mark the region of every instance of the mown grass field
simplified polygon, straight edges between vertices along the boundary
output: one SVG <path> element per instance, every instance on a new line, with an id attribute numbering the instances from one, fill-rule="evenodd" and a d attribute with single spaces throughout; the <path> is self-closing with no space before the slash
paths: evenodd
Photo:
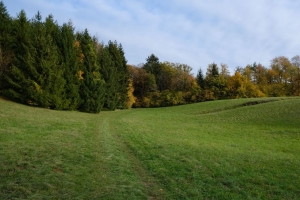
<path id="1" fill-rule="evenodd" d="M 139 109 L 105 112 L 96 115 L 76 112 L 50 110 L 25 106 L 4 100 L 0 100 L 0 199 L 300 199 L 300 98 L 264 98 L 262 99 L 247 99 L 215 101 L 167 108 Z"/>

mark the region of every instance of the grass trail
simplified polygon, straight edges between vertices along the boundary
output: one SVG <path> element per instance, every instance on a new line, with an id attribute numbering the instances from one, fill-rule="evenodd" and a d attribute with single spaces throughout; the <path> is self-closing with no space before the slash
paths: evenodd
<path id="1" fill-rule="evenodd" d="M 271 98 L 269 103 L 246 106 L 240 106 L 247 102 L 258 101 L 253 99 L 231 100 L 208 102 L 179 107 L 138 110 L 119 120 L 119 126 L 123 133 L 121 137 L 126 141 L 136 156 L 154 177 L 158 179 L 166 192 L 168 199 L 262 199 L 296 199 L 300 197 L 299 185 L 300 173 L 299 169 L 300 163 L 300 148 L 299 144 L 300 138 L 300 98 L 280 99 Z"/>
<path id="2" fill-rule="evenodd" d="M 103 114 L 102 119 L 99 124 L 99 137 L 98 141 L 101 141 L 104 157 L 102 162 L 105 167 L 106 184 L 103 185 L 107 194 L 102 197 L 109 199 L 162 199 L 163 195 L 163 192 L 160 187 L 156 184 L 156 180 L 152 177 L 149 174 L 144 168 L 132 152 L 127 146 L 126 142 L 121 139 L 118 132 L 116 130 L 116 121 L 127 115 L 126 111 L 117 111 L 113 113 L 109 112 Z"/>
<path id="3" fill-rule="evenodd" d="M 208 102 L 168 108 L 138 109 L 109 112 L 102 112 L 98 115 L 75 112 L 56 111 L 30 107 L 3 100 L 0 100 L 0 199 L 299 199 L 300 195 L 300 130 L 300 98 L 265 98 L 263 99 L 245 99 Z"/>
<path id="4" fill-rule="evenodd" d="M 99 115 L 71 112 L 56 111 L 30 107 L 6 101 L 0 100 L 2 105 L 0 111 L 0 190 L 0 199 L 148 199 L 159 199 L 160 191 L 154 180 L 141 165 L 118 135 L 114 127 L 118 119 L 124 116 L 127 112 L 104 112 Z"/>

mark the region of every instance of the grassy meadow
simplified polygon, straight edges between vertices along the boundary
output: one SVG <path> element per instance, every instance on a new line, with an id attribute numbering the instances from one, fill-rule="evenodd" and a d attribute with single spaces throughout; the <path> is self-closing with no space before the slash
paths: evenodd
<path id="1" fill-rule="evenodd" d="M 0 99 L 0 199 L 300 199 L 300 98 L 262 98 L 260 99 L 246 99 L 213 101 L 174 107 L 122 110 L 93 114 L 65 111 L 57 111 L 26 106 Z"/>

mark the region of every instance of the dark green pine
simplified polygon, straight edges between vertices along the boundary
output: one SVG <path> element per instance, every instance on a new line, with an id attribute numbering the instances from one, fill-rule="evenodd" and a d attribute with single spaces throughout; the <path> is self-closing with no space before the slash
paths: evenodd
<path id="1" fill-rule="evenodd" d="M 62 65 L 59 61 L 60 53 L 56 41 L 60 34 L 59 26 L 53 19 L 52 15 L 49 15 L 46 19 L 45 23 L 46 35 L 45 34 L 46 39 L 43 62 L 45 66 L 48 78 L 46 85 L 44 87 L 49 91 L 49 95 L 51 100 L 50 107 L 54 109 L 62 109 L 66 107 L 64 107 L 65 93 L 65 88 L 66 82 L 64 78 L 64 70 Z"/>
<path id="2" fill-rule="evenodd" d="M 84 60 L 81 66 L 83 73 L 83 81 L 82 79 L 79 91 L 81 102 L 80 100 L 79 110 L 84 112 L 99 113 L 103 107 L 105 90 L 105 83 L 100 74 L 100 69 L 99 65 L 97 61 L 96 49 L 94 43 L 87 30 L 82 33 L 77 34 L 78 39 L 80 43 L 82 52 L 84 55 Z"/>
<path id="3" fill-rule="evenodd" d="M 115 40 L 114 42 L 110 41 L 108 43 L 109 54 L 110 53 L 113 63 L 113 65 L 116 70 L 117 91 L 117 108 L 121 109 L 125 108 L 125 106 L 127 99 L 127 93 L 129 82 L 129 72 L 127 68 L 127 62 L 125 58 L 123 49 L 121 45 L 119 45 Z"/>
<path id="4" fill-rule="evenodd" d="M 13 56 L 12 47 L 12 39 L 13 39 L 11 34 L 12 28 L 12 20 L 8 13 L 6 8 L 3 2 L 1 0 L 0 5 L 0 94 L 2 89 L 6 86 L 4 77 L 4 73 L 5 73 L 10 69 L 12 62 L 12 54 Z"/>
<path id="5" fill-rule="evenodd" d="M 197 74 L 196 80 L 199 86 L 203 89 L 204 89 L 205 85 L 205 79 L 201 68 L 200 68 Z"/>
<path id="6" fill-rule="evenodd" d="M 104 108 L 110 110 L 115 110 L 117 105 L 118 98 L 117 94 L 118 90 L 117 73 L 117 69 L 114 65 L 114 63 L 110 54 L 108 47 L 104 47 L 102 51 L 99 59 L 101 68 L 100 69 L 101 74 L 106 84 L 105 93 Z"/>
<path id="7" fill-rule="evenodd" d="M 59 64 L 58 53 L 58 49 L 55 41 L 55 37 L 58 33 L 59 28 L 57 24 L 53 21 L 53 17 L 51 15 L 47 17 L 44 23 L 40 14 L 39 11 L 32 23 L 33 25 L 33 56 L 35 59 L 34 65 L 38 73 L 36 77 L 33 79 L 34 83 L 38 89 L 34 94 L 34 99 L 37 104 L 42 107 L 48 107 L 54 109 L 63 109 L 64 88 L 65 82 L 63 76 L 63 70 Z"/>
<path id="8" fill-rule="evenodd" d="M 63 76 L 66 82 L 64 90 L 65 93 L 63 101 L 63 109 L 69 110 L 73 110 L 77 109 L 80 100 L 79 91 L 79 84 L 80 84 L 78 75 L 79 69 L 79 62 L 77 58 L 77 54 L 76 50 L 74 46 L 76 39 L 75 41 L 74 29 L 70 21 L 68 24 L 64 24 L 60 29 L 60 33 L 56 40 L 59 52 L 59 62 L 63 70 Z"/>
<path id="9" fill-rule="evenodd" d="M 21 10 L 17 17 L 13 22 L 12 35 L 14 39 L 12 43 L 12 47 L 14 54 L 11 70 L 5 74 L 4 78 L 7 85 L 3 92 L 6 97 L 14 99 L 23 103 L 35 104 L 34 93 L 40 89 L 36 83 L 35 85 L 35 78 L 39 75 L 34 65 L 35 61 L 32 54 L 33 48 L 31 41 L 32 35 L 32 27 L 28 19 L 27 19 L 25 11 Z"/>
<path id="10" fill-rule="evenodd" d="M 121 44 L 119 44 L 118 49 L 121 55 L 121 62 L 122 60 L 120 67 L 118 71 L 122 73 L 121 74 L 119 80 L 120 87 L 119 88 L 119 98 L 118 107 L 123 109 L 124 108 L 126 107 L 126 103 L 128 98 L 129 80 L 130 75 L 129 72 L 127 65 L 127 61 L 125 57 L 125 53 Z"/>
<path id="11" fill-rule="evenodd" d="M 154 75 L 155 76 L 156 76 L 160 73 L 161 69 L 160 65 L 159 58 L 157 57 L 153 54 L 151 54 L 146 60 L 146 62 L 143 67 L 147 72 Z"/>

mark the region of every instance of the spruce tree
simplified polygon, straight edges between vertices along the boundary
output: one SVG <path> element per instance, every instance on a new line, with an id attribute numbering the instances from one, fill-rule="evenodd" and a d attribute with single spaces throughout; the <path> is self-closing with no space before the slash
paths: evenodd
<path id="1" fill-rule="evenodd" d="M 148 61 L 144 64 L 143 68 L 149 73 L 155 75 L 153 76 L 157 76 L 160 72 L 161 70 L 160 63 L 158 57 L 157 57 L 153 54 L 152 54 L 145 60 Z"/>
<path id="2" fill-rule="evenodd" d="M 57 44 L 57 38 L 59 37 L 60 33 L 59 27 L 57 23 L 53 21 L 53 17 L 54 16 L 50 15 L 46 18 L 45 25 L 46 31 L 47 45 L 48 49 L 45 50 L 47 57 L 46 59 L 49 66 L 49 80 L 47 84 L 47 86 L 49 89 L 50 94 L 51 98 L 51 108 L 57 109 L 61 109 L 65 108 L 64 102 L 66 93 L 65 90 L 65 86 L 66 82 L 63 75 L 64 75 L 64 70 L 62 65 L 63 64 L 59 62 L 59 57 L 60 53 Z"/>
<path id="3" fill-rule="evenodd" d="M 12 62 L 13 53 L 11 43 L 12 45 L 12 39 L 13 39 L 11 35 L 12 25 L 12 21 L 3 2 L 1 0 L 0 5 L 0 94 L 1 92 L 1 88 L 3 89 L 5 86 L 4 77 L 4 73 L 10 69 Z"/>
<path id="4" fill-rule="evenodd" d="M 79 62 L 80 61 L 77 57 L 77 53 L 80 49 L 80 46 L 75 46 L 79 44 L 75 39 L 74 30 L 71 22 L 67 23 L 69 24 L 64 24 L 60 29 L 60 33 L 57 38 L 57 44 L 59 52 L 59 62 L 63 70 L 63 76 L 65 80 L 65 86 L 64 91 L 65 93 L 63 101 L 63 109 L 72 110 L 77 109 L 80 100 L 79 91 Z"/>
<path id="5" fill-rule="evenodd" d="M 53 17 L 49 15 L 44 23 L 40 14 L 39 11 L 33 21 L 33 55 L 35 60 L 34 64 L 38 73 L 34 80 L 36 85 L 40 88 L 40 92 L 35 93 L 34 97 L 39 106 L 45 107 L 49 107 L 55 109 L 63 109 L 64 88 L 65 82 L 63 78 L 63 70 L 59 64 L 58 53 L 58 49 L 55 41 L 55 37 L 57 36 L 59 29 L 58 25 L 53 21 Z"/>
<path id="6" fill-rule="evenodd" d="M 121 43 L 119 46 L 115 40 L 115 42 L 109 41 L 108 45 L 108 49 L 111 57 L 112 59 L 113 67 L 115 68 L 116 72 L 116 85 L 115 83 L 117 94 L 117 100 L 116 104 L 118 108 L 122 109 L 126 107 L 127 95 L 128 88 L 129 84 L 129 72 L 127 66 L 127 62 L 125 58 L 124 52 Z"/>
<path id="7" fill-rule="evenodd" d="M 101 69 L 100 71 L 106 84 L 105 93 L 105 95 L 104 108 L 110 110 L 115 110 L 117 106 L 118 98 L 117 92 L 118 92 L 117 72 L 117 68 L 114 65 L 114 63 L 110 54 L 108 47 L 107 46 L 103 48 L 103 49 L 100 56 L 100 63 Z"/>
<path id="8" fill-rule="evenodd" d="M 158 86 L 158 89 L 161 90 L 162 90 L 162 82 L 160 77 L 161 77 L 162 68 L 160 62 L 159 63 L 159 58 L 157 57 L 153 54 L 152 54 L 145 60 L 148 61 L 144 64 L 143 69 L 145 69 L 147 73 L 152 74 L 155 78 L 155 82 Z"/>
<path id="9" fill-rule="evenodd" d="M 28 19 L 27 19 L 25 11 L 21 10 L 17 17 L 13 22 L 12 35 L 14 39 L 12 43 L 12 48 L 14 53 L 14 57 L 12 61 L 12 66 L 8 73 L 5 73 L 4 78 L 7 84 L 7 86 L 3 92 L 5 96 L 16 100 L 25 103 L 36 104 L 35 100 L 34 95 L 41 92 L 41 88 L 36 84 L 35 79 L 38 75 L 35 65 L 34 57 L 32 56 L 33 48 L 31 41 L 32 35 L 32 27 Z"/>
<path id="10" fill-rule="evenodd" d="M 127 102 L 129 97 L 128 94 L 129 86 L 130 82 L 129 80 L 130 76 L 127 64 L 127 61 L 125 57 L 125 53 L 121 44 L 119 44 L 118 49 L 120 53 L 121 57 L 121 64 L 118 70 L 120 74 L 119 77 L 119 95 L 118 108 L 124 109 L 125 107 L 126 109 L 126 102 Z"/>
<path id="11" fill-rule="evenodd" d="M 79 91 L 81 102 L 80 100 L 79 110 L 84 112 L 99 113 L 103 107 L 105 90 L 105 83 L 100 74 L 100 69 L 98 61 L 97 63 L 97 58 L 96 51 L 94 43 L 87 30 L 82 33 L 78 33 L 77 36 L 84 58 L 82 63 L 80 67 L 82 72 L 82 78 Z"/>
<path id="12" fill-rule="evenodd" d="M 204 89 L 205 85 L 205 81 L 203 73 L 201 68 L 200 68 L 197 74 L 197 75 L 196 79 L 199 86 L 203 89 Z"/>

